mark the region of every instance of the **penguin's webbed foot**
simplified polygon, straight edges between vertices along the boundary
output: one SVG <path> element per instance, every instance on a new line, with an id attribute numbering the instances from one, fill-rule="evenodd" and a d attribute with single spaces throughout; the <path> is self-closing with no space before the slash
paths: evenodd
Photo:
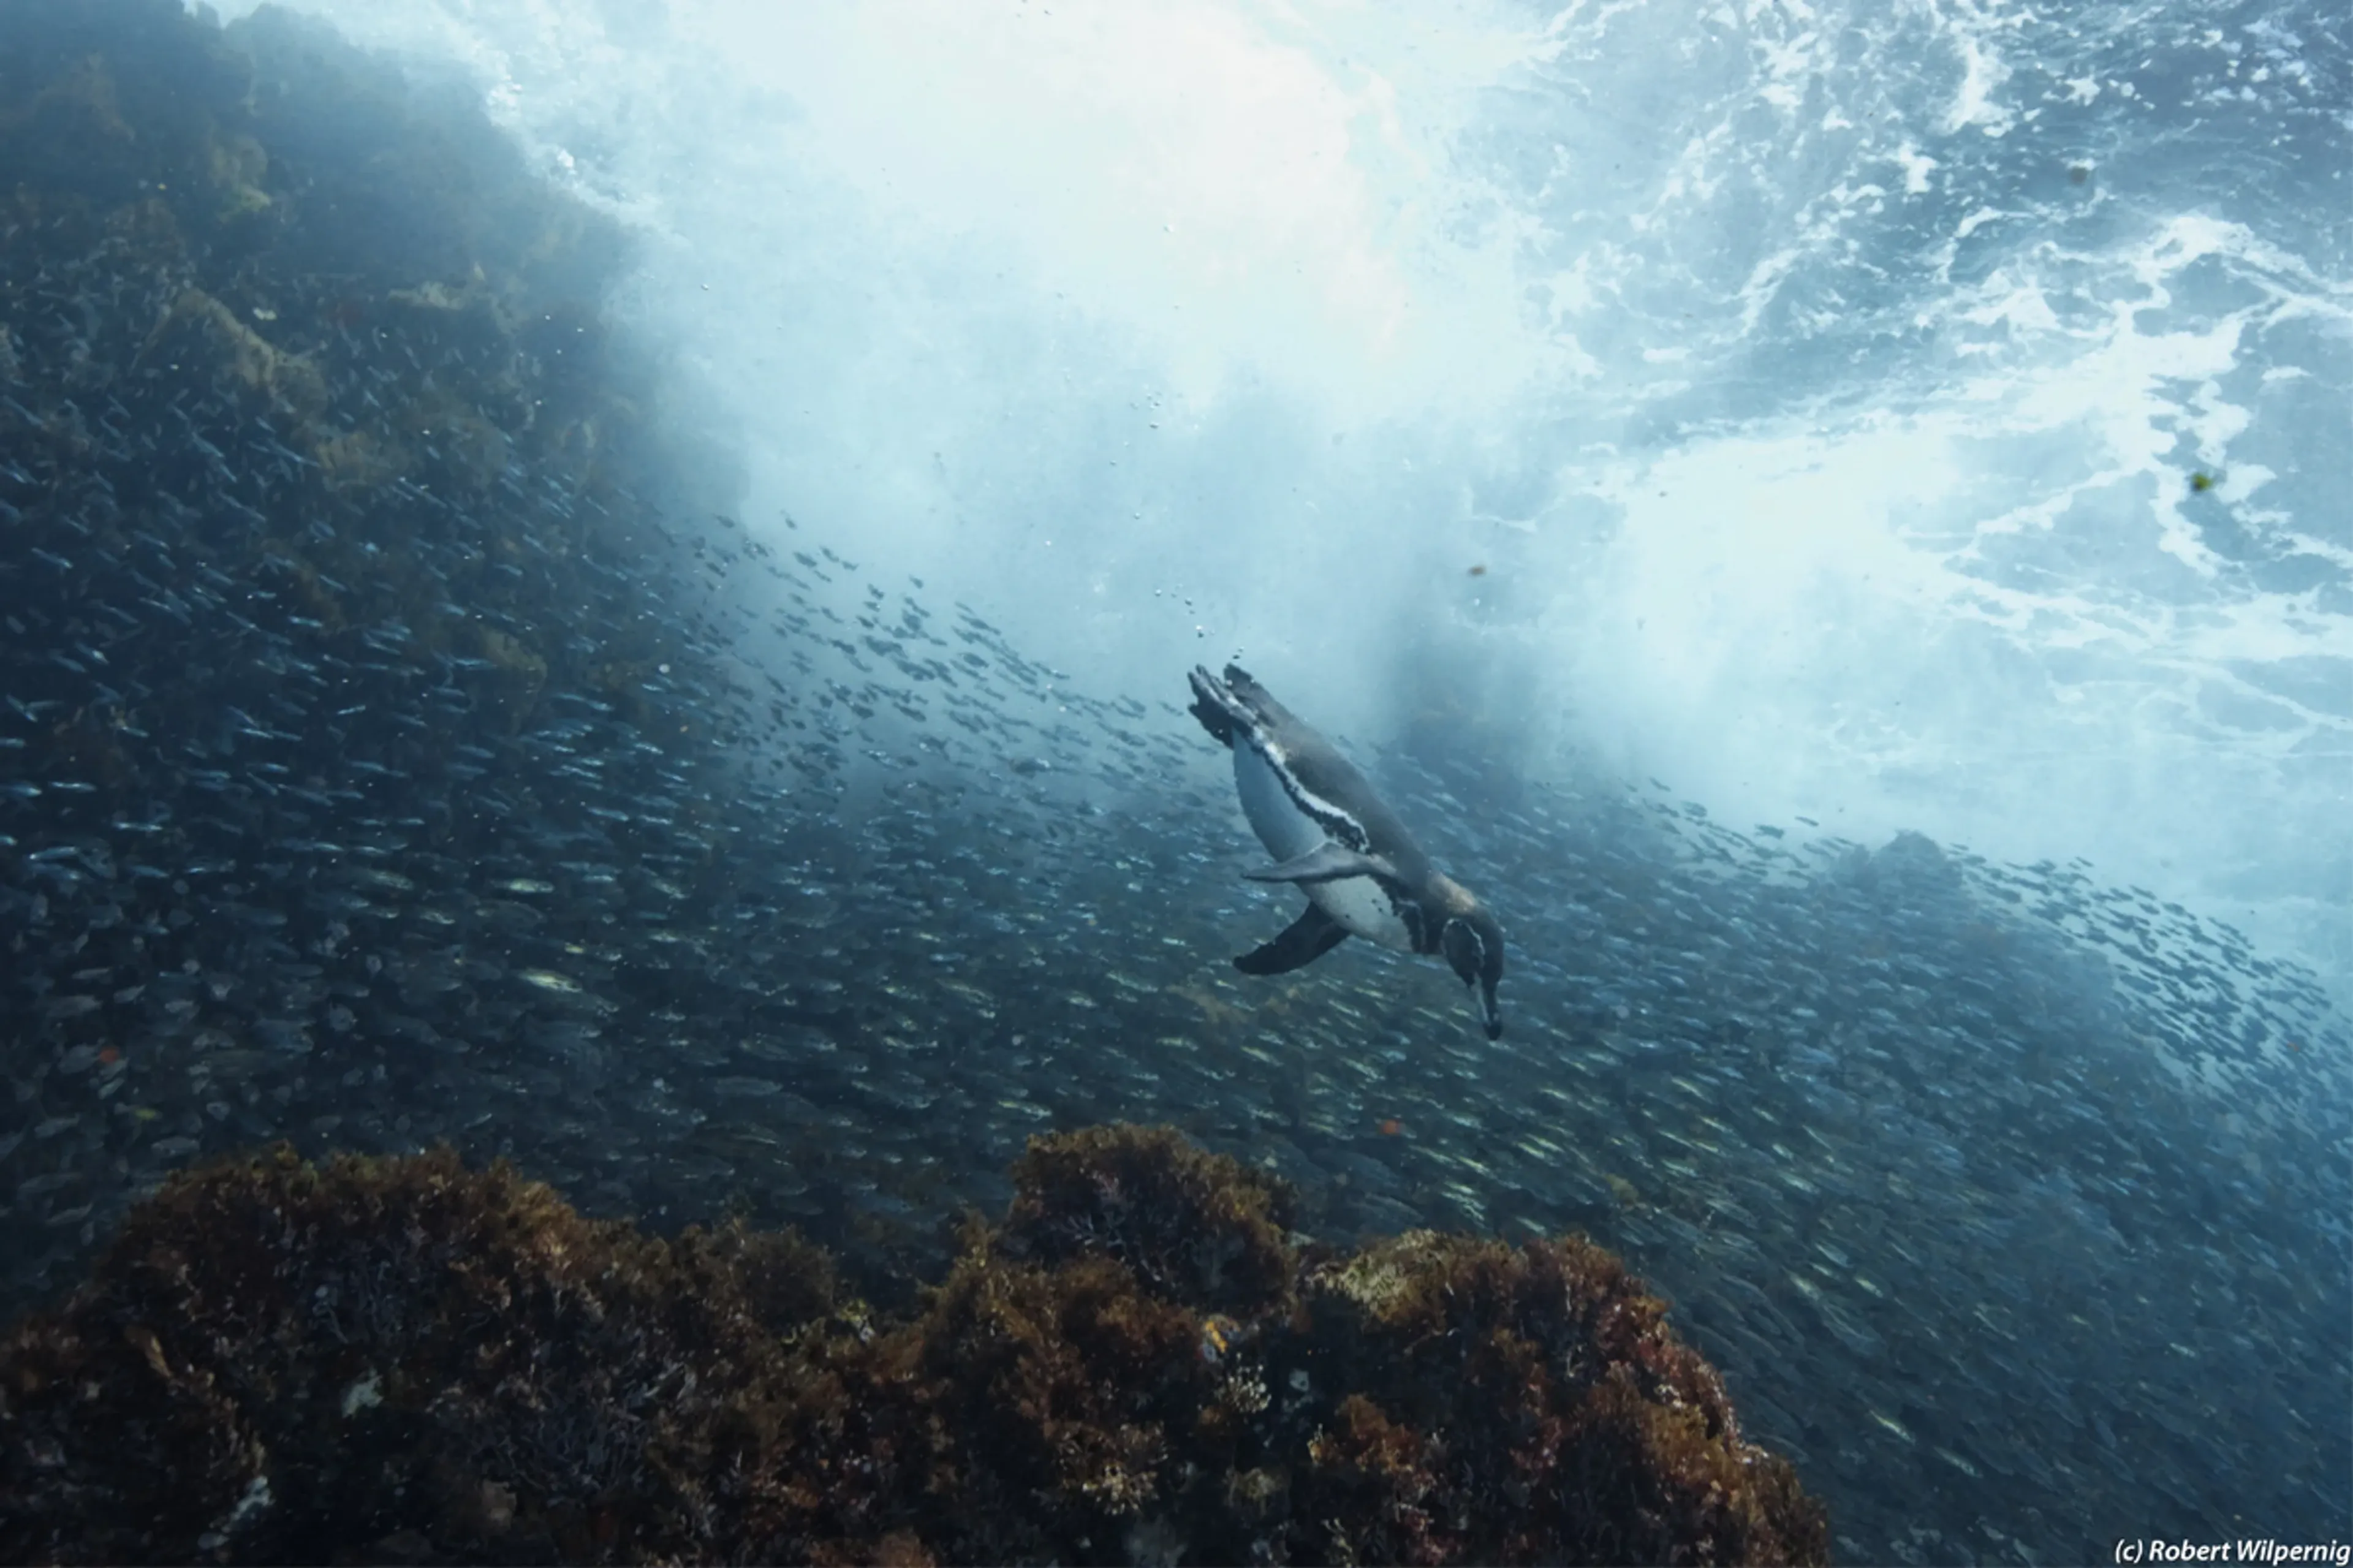
<path id="1" fill-rule="evenodd" d="M 1230 747 L 1233 742 L 1234 716 L 1230 696 L 1204 668 L 1197 666 L 1188 678 L 1195 697 L 1189 710 L 1210 734 L 1221 743 Z"/>

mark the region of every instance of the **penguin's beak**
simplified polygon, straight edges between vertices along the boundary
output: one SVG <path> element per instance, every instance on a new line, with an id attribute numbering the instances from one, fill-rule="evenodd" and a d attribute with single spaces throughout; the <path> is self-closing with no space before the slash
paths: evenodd
<path id="1" fill-rule="evenodd" d="M 1458 918 L 1448 920 L 1441 931 L 1441 948 L 1452 970 L 1476 994 L 1485 1034 L 1490 1040 L 1499 1038 L 1503 1029 L 1496 992 L 1503 972 L 1501 933 L 1491 920 L 1483 922 L 1487 930 L 1467 919 Z"/>

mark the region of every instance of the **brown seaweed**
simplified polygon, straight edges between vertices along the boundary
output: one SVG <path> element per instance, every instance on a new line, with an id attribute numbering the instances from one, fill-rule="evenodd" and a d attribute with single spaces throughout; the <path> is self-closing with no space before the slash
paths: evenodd
<path id="1" fill-rule="evenodd" d="M 305 1163 L 286 1148 L 179 1174 L 132 1211 L 89 1281 L 58 1310 L 23 1321 L 0 1351 L 0 1555 L 18 1561 L 642 1561 L 1821 1562 L 1826 1521 L 1786 1462 L 1744 1441 L 1719 1380 L 1616 1259 L 1576 1237 L 1520 1246 L 1418 1231 L 1337 1258 L 1282 1230 L 1293 1198 L 1277 1182 L 1158 1129 L 1111 1127 L 1032 1140 L 1007 1225 L 969 1224 L 961 1258 L 903 1321 L 883 1321 L 841 1293 L 825 1255 L 797 1238 L 727 1226 L 660 1240 L 621 1222 L 593 1222 L 503 1164 L 470 1173 L 449 1152 Z"/>

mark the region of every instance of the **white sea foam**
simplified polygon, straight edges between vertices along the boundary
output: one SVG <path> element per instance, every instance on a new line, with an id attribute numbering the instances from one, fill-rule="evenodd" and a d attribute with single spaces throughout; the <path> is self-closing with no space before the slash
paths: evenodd
<path id="1" fill-rule="evenodd" d="M 817 533 L 947 585 L 1048 658 L 1117 690 L 1160 691 L 1187 660 L 1246 649 L 1335 729 L 1379 731 L 1401 649 L 1445 647 L 1470 685 L 1514 693 L 1547 743 L 1600 749 L 1741 821 L 1812 815 L 1859 836 L 1908 826 L 2017 856 L 2073 855 L 2245 923 L 2353 976 L 2353 283 L 2315 212 L 2343 193 L 2295 192 L 2269 139 L 2331 136 L 2293 25 L 2216 37 L 2152 75 L 2148 17 L 2090 9 L 2059 26 L 1997 8 L 1570 5 L 1541 18 L 1503 5 L 826 3 L 693 0 L 661 11 L 576 0 L 322 0 L 358 37 L 460 60 L 536 157 L 656 238 L 630 308 L 681 348 L 745 457 L 747 521 L 791 511 Z M 2243 145 L 2176 147 L 2254 89 Z"/>

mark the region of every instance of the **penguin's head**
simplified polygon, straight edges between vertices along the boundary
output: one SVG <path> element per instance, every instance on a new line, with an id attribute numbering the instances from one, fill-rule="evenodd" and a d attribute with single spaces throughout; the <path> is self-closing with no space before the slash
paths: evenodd
<path id="1" fill-rule="evenodd" d="M 1497 987 L 1504 973 L 1504 940 L 1499 923 L 1465 893 L 1460 907 L 1449 910 L 1440 929 L 1440 947 L 1450 965 L 1462 981 L 1476 991 L 1485 1034 L 1492 1040 L 1499 1037 L 1504 1029 L 1497 1001 Z"/>

